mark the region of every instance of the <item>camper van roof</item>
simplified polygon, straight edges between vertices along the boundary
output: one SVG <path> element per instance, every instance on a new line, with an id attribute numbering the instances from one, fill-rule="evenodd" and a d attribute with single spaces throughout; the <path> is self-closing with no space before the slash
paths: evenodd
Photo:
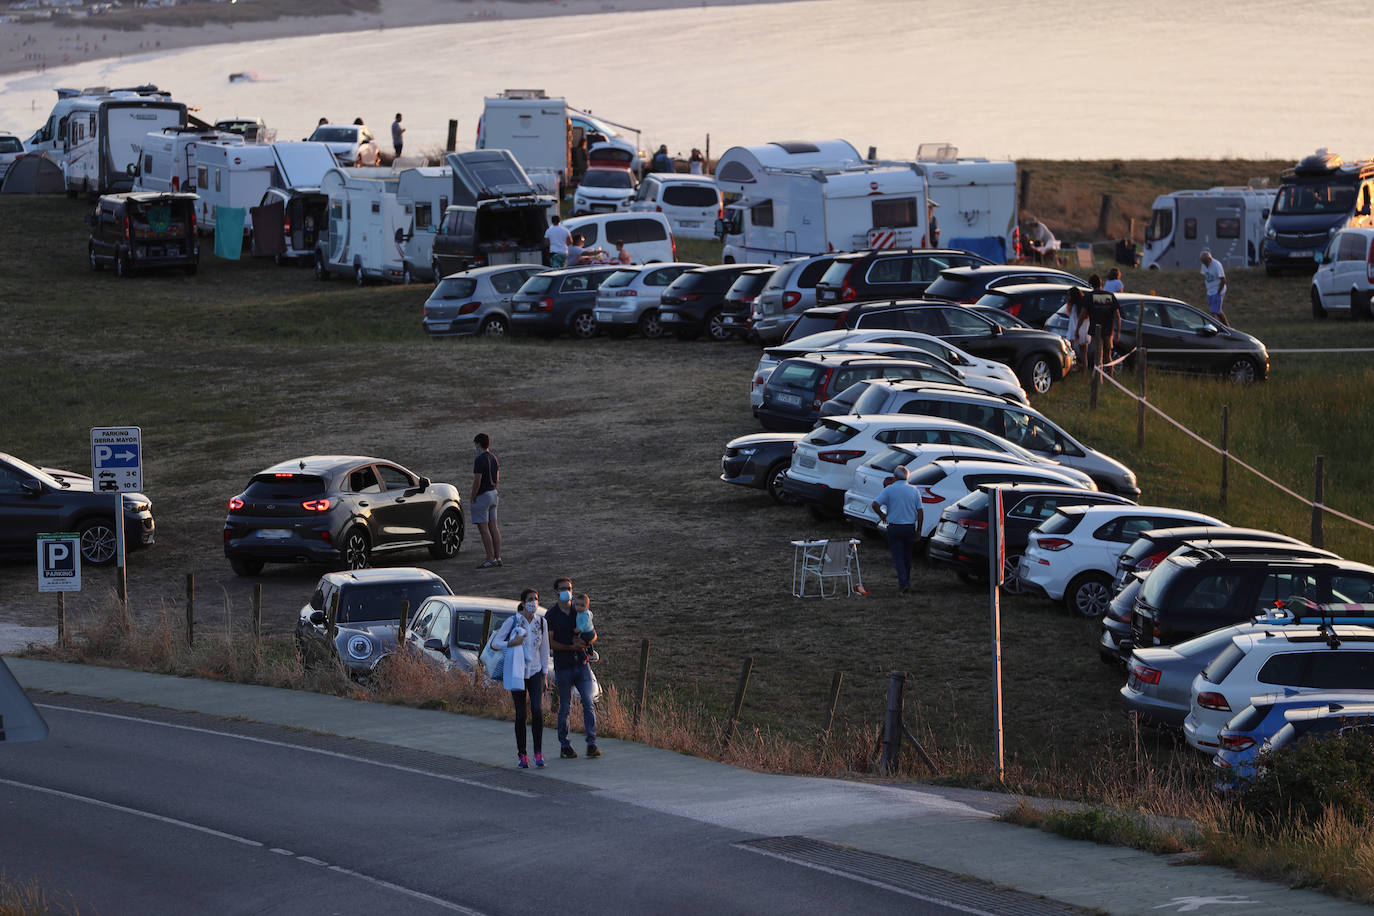
<path id="1" fill-rule="evenodd" d="M 307 141 L 280 141 L 272 144 L 282 184 L 287 188 L 318 187 L 325 173 L 338 165 L 327 144 Z"/>
<path id="2" fill-rule="evenodd" d="M 725 184 L 741 185 L 757 183 L 762 170 L 770 168 L 797 169 L 840 168 L 862 164 L 863 160 L 856 149 L 843 138 L 811 142 L 794 141 L 732 147 L 723 154 L 718 164 L 717 180 Z"/>

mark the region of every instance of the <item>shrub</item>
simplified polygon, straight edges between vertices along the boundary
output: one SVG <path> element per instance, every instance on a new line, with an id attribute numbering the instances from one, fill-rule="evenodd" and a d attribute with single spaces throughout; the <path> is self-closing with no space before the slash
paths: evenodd
<path id="1" fill-rule="evenodd" d="M 1236 805 L 1263 823 L 1274 825 L 1295 819 L 1306 824 L 1317 824 L 1326 809 L 1336 809 L 1354 823 L 1368 825 L 1374 818 L 1374 734 L 1353 730 L 1345 734 L 1300 740 L 1262 758 L 1259 775 L 1237 794 Z"/>

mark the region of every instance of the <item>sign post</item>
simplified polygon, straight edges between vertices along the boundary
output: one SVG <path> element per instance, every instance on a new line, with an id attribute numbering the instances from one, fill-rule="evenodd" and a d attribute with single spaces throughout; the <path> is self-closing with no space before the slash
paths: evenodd
<path id="1" fill-rule="evenodd" d="M 142 491 L 142 468 L 141 427 L 99 427 L 91 429 L 92 465 L 93 486 L 96 492 L 113 492 L 117 567 L 117 588 L 127 623 L 128 611 L 125 537 L 122 493 Z"/>
<path id="2" fill-rule="evenodd" d="M 43 592 L 81 591 L 80 533 L 44 533 L 37 536 L 38 591 Z"/>
<path id="3" fill-rule="evenodd" d="M 994 732 L 997 775 L 999 781 L 1004 780 L 1004 738 L 1002 708 L 1002 660 L 1000 622 L 1000 589 L 1005 573 L 1005 553 L 1003 533 L 1003 494 L 1000 486 L 986 484 L 981 488 L 988 494 L 988 538 L 992 649 L 994 682 L 993 691 Z"/>

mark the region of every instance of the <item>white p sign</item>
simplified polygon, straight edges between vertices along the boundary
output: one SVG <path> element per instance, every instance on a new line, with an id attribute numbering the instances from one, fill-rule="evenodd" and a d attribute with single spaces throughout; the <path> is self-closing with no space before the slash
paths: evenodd
<path id="1" fill-rule="evenodd" d="M 40 592 L 65 591 L 81 591 L 80 560 L 80 535 L 73 533 L 39 534 L 37 539 L 38 563 L 38 583 Z"/>

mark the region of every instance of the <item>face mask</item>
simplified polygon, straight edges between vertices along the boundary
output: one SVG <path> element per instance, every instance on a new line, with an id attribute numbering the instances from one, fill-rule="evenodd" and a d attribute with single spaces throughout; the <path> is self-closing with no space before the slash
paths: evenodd
<path id="1" fill-rule="evenodd" d="M 558 597 L 560 601 L 565 603 L 571 600 L 571 593 L 569 589 L 559 590 Z"/>
<path id="2" fill-rule="evenodd" d="M 524 608 L 527 613 L 534 614 L 537 610 L 537 602 L 533 600 L 527 600 L 524 604 Z"/>

